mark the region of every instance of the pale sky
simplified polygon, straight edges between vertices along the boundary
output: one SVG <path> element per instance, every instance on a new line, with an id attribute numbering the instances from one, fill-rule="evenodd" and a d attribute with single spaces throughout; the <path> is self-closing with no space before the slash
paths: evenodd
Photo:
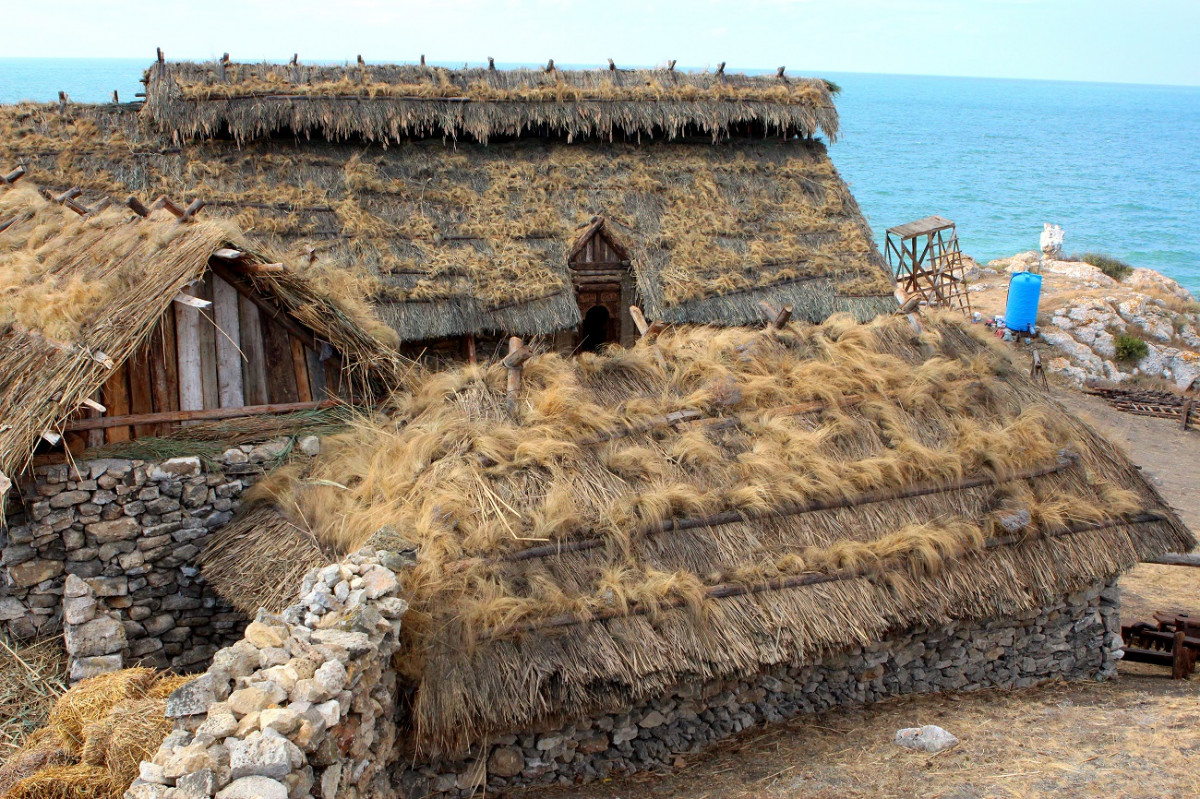
<path id="1" fill-rule="evenodd" d="M 428 0 L 292 0 L 278 3 L 261 0 L 91 0 L 69 3 L 0 0 L 6 31 L 0 57 L 151 57 L 160 45 L 169 59 L 208 59 L 228 51 L 235 60 L 287 60 L 296 51 L 304 61 L 343 61 L 361 53 L 368 61 L 413 61 L 422 53 L 436 63 L 482 62 L 492 55 L 499 62 L 543 62 L 552 57 L 560 64 L 602 64 L 611 56 L 619 66 L 651 66 L 676 58 L 681 66 L 705 68 L 726 60 L 729 70 L 788 66 L 789 73 L 868 72 L 1200 85 L 1200 0 L 703 0 L 660 2 L 653 0 Z"/>

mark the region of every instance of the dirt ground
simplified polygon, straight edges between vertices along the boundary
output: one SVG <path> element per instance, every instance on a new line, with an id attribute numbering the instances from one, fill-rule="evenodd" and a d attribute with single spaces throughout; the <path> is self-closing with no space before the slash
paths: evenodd
<path id="1" fill-rule="evenodd" d="M 832 799 L 903 797 L 935 797 L 939 799 L 1115 797 L 1131 799 L 1190 796 L 1200 791 L 1200 677 L 1172 682 L 1163 670 L 1141 664 L 1122 664 L 1116 681 L 1061 683 L 1023 690 L 994 690 L 899 699 L 755 728 L 705 753 L 681 756 L 670 773 L 641 775 L 574 788 L 539 791 L 536 799 L 628 799 L 653 796 L 693 799 Z M 1200 432 L 1183 432 L 1166 420 L 1138 417 L 1115 411 L 1098 399 L 1056 386 L 1055 395 L 1129 453 L 1191 528 L 1200 532 Z M 1125 619 L 1149 619 L 1152 611 L 1174 606 L 1200 611 L 1200 569 L 1142 564 L 1123 578 Z M 902 749 L 892 742 L 896 729 L 937 723 L 961 738 L 959 746 L 934 756 Z"/>

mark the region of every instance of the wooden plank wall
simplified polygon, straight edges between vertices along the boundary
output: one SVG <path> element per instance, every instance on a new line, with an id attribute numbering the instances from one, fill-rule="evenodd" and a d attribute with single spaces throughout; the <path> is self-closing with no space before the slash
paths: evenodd
<path id="1" fill-rule="evenodd" d="M 126 363 L 115 369 L 96 399 L 107 407 L 107 416 L 315 401 L 339 396 L 340 383 L 337 358 L 321 361 L 322 353 L 313 351 L 227 282 L 209 272 L 204 281 L 184 291 L 214 303 L 204 310 L 174 302 L 145 343 Z M 176 425 L 160 423 L 107 428 L 72 435 L 72 450 L 144 436 L 166 434 Z M 96 415 L 85 409 L 78 417 Z"/>

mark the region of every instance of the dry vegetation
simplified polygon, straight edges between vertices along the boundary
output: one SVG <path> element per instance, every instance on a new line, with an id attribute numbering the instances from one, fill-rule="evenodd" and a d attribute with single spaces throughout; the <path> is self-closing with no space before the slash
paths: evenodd
<path id="1" fill-rule="evenodd" d="M 45 717 L 54 701 L 66 688 L 66 660 L 60 639 L 48 639 L 40 642 L 24 644 L 12 641 L 0 632 L 0 767 L 22 745 L 27 737 L 44 723 Z"/>
<path id="2" fill-rule="evenodd" d="M 0 795 L 6 799 L 119 799 L 139 772 L 139 763 L 151 757 L 173 725 L 164 715 L 166 696 L 192 677 L 181 677 L 148 669 L 128 669 L 81 681 L 57 698 L 46 717 L 45 725 L 27 737 L 18 751 L 10 753 L 0 769 Z"/>

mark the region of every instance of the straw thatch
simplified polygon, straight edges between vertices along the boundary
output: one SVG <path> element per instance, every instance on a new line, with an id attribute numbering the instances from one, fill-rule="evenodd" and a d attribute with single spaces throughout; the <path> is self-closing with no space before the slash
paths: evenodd
<path id="1" fill-rule="evenodd" d="M 218 61 L 203 63 L 156 63 L 147 71 L 146 111 L 157 126 L 181 139 L 230 133 L 238 143 L 280 133 L 338 141 L 353 138 L 384 142 L 415 138 L 471 138 L 482 143 L 494 138 L 552 134 L 573 139 L 673 138 L 701 134 L 717 140 L 737 130 L 772 136 L 814 136 L 820 130 L 833 141 L 839 124 L 829 83 L 818 79 L 664 70 L 452 69 L 411 65 L 360 65 L 356 67 L 233 63 Z"/>
<path id="2" fill-rule="evenodd" d="M 85 217 L 47 200 L 23 182 L 0 192 L 0 273 L 0 406 L 5 409 L 0 429 L 0 471 L 13 476 L 26 466 L 43 432 L 53 432 L 104 384 L 110 373 L 142 344 L 181 290 L 203 276 L 216 249 L 236 246 L 250 253 L 250 263 L 271 262 L 263 255 L 250 249 L 231 224 L 205 221 L 182 222 L 163 210 L 143 219 L 127 209 L 110 208 Z M 392 334 L 361 304 L 319 291 L 320 281 L 287 271 L 250 276 L 254 286 L 343 354 L 350 382 L 368 393 L 372 379 L 394 382 L 397 355 L 380 336 Z"/>
<path id="3" fill-rule="evenodd" d="M 417 549 L 417 566 L 401 575 L 410 604 L 399 671 L 415 688 L 412 722 L 418 747 L 443 751 L 550 720 L 635 704 L 678 683 L 730 678 L 783 662 L 804 662 L 847 645 L 884 639 L 891 630 L 959 618 L 982 619 L 1029 610 L 1163 550 L 1190 548 L 1193 537 L 1123 455 L 1031 385 L 1002 352 L 955 319 L 940 319 L 919 336 L 903 316 L 864 324 L 839 316 L 819 327 L 792 325 L 777 333 L 690 327 L 665 333 L 653 344 L 571 359 L 547 354 L 527 362 L 518 403 L 510 406 L 503 367 L 476 367 L 431 374 L 394 400 L 392 412 L 327 441 L 320 459 L 277 472 L 248 495 L 245 514 L 216 535 L 204 557 L 203 572 L 216 589 L 247 611 L 262 605 L 278 609 L 294 597 L 276 590 L 274 561 L 246 557 L 246 542 L 288 553 L 291 568 L 319 565 L 359 546 L 384 525 Z"/>
<path id="4" fill-rule="evenodd" d="M 893 283 L 861 212 L 819 141 L 741 138 L 717 145 L 704 140 L 598 143 L 527 138 L 484 145 L 426 140 L 391 145 L 257 139 L 235 147 L 229 141 L 207 140 L 173 145 L 165 135 L 139 125 L 135 114 L 118 110 L 24 106 L 0 111 L 0 163 L 26 163 L 35 179 L 55 187 L 81 186 L 88 195 L 201 196 L 208 202 L 206 213 L 232 216 L 247 234 L 294 255 L 315 247 L 317 264 L 330 263 L 347 274 L 404 341 L 496 332 L 532 336 L 576 327 L 581 321 L 568 266 L 570 249 L 596 216 L 605 219 L 605 233 L 627 249 L 640 304 L 650 317 L 676 323 L 751 324 L 761 320 L 760 300 L 794 307 L 795 318 L 818 322 L 840 311 L 864 320 L 894 308 Z"/>
<path id="5" fill-rule="evenodd" d="M 173 725 L 165 716 L 166 697 L 184 682 L 194 679 L 138 668 L 101 675 L 79 682 L 57 700 L 44 727 L 29 738 L 0 770 L 0 795 L 8 799 L 119 799 L 138 776 L 141 762 L 151 758 Z"/>

